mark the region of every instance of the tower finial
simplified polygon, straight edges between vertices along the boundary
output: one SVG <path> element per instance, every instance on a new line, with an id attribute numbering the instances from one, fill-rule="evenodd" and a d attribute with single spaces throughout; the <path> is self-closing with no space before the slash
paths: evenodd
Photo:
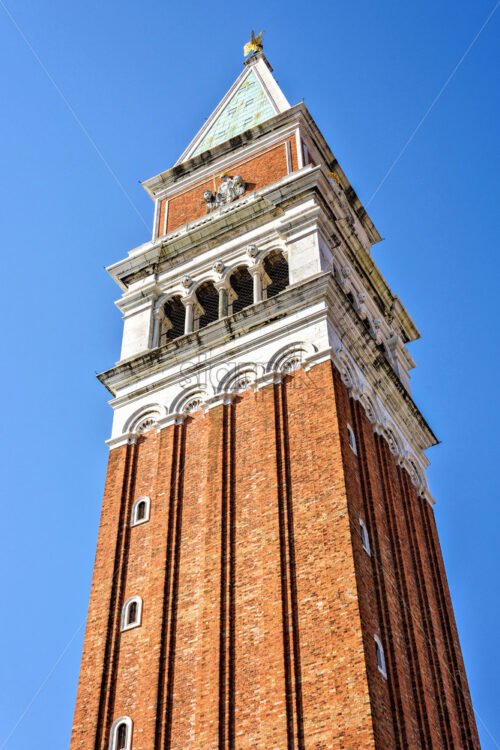
<path id="1" fill-rule="evenodd" d="M 244 49 L 244 54 L 245 58 L 251 52 L 260 52 L 263 48 L 263 43 L 261 38 L 264 31 L 261 31 L 259 35 L 255 37 L 253 29 L 251 32 L 251 37 L 250 41 L 245 44 Z"/>

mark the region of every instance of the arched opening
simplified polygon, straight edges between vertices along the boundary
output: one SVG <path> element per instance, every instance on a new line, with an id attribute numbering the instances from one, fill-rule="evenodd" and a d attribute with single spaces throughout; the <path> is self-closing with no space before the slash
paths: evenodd
<path id="1" fill-rule="evenodd" d="M 273 251 L 264 258 L 264 268 L 266 273 L 271 280 L 266 289 L 266 295 L 268 299 L 275 296 L 284 290 L 289 284 L 289 270 L 288 263 L 281 252 L 277 251 Z"/>
<path id="2" fill-rule="evenodd" d="M 197 291 L 196 295 L 199 303 L 203 309 L 203 313 L 198 317 L 198 324 L 195 328 L 201 329 L 218 319 L 218 310 L 219 296 L 217 290 L 212 282 L 208 281 L 200 285 Z"/>
<path id="3" fill-rule="evenodd" d="M 253 280 L 251 275 L 245 266 L 239 266 L 231 275 L 230 280 L 231 286 L 237 298 L 233 300 L 231 304 L 231 314 L 234 314 L 253 304 Z"/>
<path id="4" fill-rule="evenodd" d="M 131 519 L 131 525 L 133 526 L 141 524 L 149 520 L 150 508 L 150 499 L 147 496 L 141 497 L 135 501 L 132 508 Z"/>
<path id="5" fill-rule="evenodd" d="M 127 600 L 122 609 L 121 626 L 121 630 L 123 631 L 140 626 L 142 614 L 142 599 L 138 596 L 134 596 Z"/>
<path id="6" fill-rule="evenodd" d="M 163 315 L 161 319 L 161 324 L 159 342 L 160 346 L 167 344 L 178 337 L 184 335 L 185 321 L 185 308 L 179 296 L 175 296 L 166 302 L 163 307 Z"/>
<path id="7" fill-rule="evenodd" d="M 112 726 L 110 732 L 109 750 L 131 750 L 132 732 L 132 721 L 128 716 L 123 716 L 115 721 Z"/>

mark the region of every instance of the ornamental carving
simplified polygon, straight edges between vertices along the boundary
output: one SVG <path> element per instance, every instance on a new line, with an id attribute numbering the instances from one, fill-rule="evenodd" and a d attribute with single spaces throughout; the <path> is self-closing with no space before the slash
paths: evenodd
<path id="1" fill-rule="evenodd" d="M 203 404 L 203 400 L 200 396 L 196 396 L 185 404 L 182 410 L 183 414 L 189 414 L 202 408 Z"/>
<path id="2" fill-rule="evenodd" d="M 142 434 L 148 431 L 154 427 L 156 423 L 155 419 L 153 418 L 149 418 L 140 423 L 140 424 L 136 430 L 137 434 Z"/>
<path id="3" fill-rule="evenodd" d="M 246 189 L 246 185 L 240 174 L 233 177 L 227 174 L 223 174 L 221 179 L 221 183 L 215 194 L 208 190 L 204 191 L 203 196 L 207 209 L 207 214 L 220 207 L 228 204 L 235 200 L 245 193 Z"/>
<path id="4" fill-rule="evenodd" d="M 282 366 L 281 369 L 283 373 L 290 373 L 297 370 L 301 368 L 302 364 L 302 360 L 300 355 L 296 354 L 286 360 L 285 361 Z"/>
<path id="5" fill-rule="evenodd" d="M 220 260 L 216 260 L 218 261 L 215 261 L 212 267 L 213 271 L 220 275 L 221 274 L 223 273 L 224 269 L 224 263 Z"/>
<path id="6" fill-rule="evenodd" d="M 256 245 L 255 244 L 251 244 L 247 246 L 246 252 L 249 257 L 254 258 L 258 255 L 258 249 Z"/>
<path id="7" fill-rule="evenodd" d="M 245 390 L 251 387 L 255 384 L 255 375 L 252 373 L 244 373 L 231 384 L 231 390 L 234 392 L 240 392 Z"/>

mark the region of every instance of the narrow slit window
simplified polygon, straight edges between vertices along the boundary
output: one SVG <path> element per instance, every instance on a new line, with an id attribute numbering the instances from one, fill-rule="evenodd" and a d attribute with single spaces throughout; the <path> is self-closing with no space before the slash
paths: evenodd
<path id="1" fill-rule="evenodd" d="M 354 432 L 350 424 L 347 424 L 347 428 L 349 445 L 353 452 L 357 455 L 357 446 L 355 437 Z"/>
<path id="2" fill-rule="evenodd" d="M 382 675 L 387 678 L 386 666 L 384 650 L 381 642 L 378 636 L 374 635 L 375 646 L 376 652 L 376 658 L 377 666 Z"/>
<path id="3" fill-rule="evenodd" d="M 126 624 L 129 626 L 137 623 L 138 608 L 137 601 L 132 601 L 128 608 Z"/>
<path id="4" fill-rule="evenodd" d="M 127 727 L 125 723 L 119 725 L 117 733 L 117 750 L 126 750 L 127 746 Z"/>
<path id="5" fill-rule="evenodd" d="M 369 556 L 371 555 L 371 551 L 369 537 L 367 528 L 362 519 L 359 519 L 361 539 L 363 548 Z"/>

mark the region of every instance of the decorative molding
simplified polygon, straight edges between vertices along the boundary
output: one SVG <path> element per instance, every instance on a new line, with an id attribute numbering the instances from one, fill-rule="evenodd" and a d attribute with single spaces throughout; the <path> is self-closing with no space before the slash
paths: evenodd
<path id="1" fill-rule="evenodd" d="M 276 374 L 283 374 L 292 370 L 289 368 L 297 369 L 304 365 L 305 359 L 308 355 L 313 355 L 317 349 L 313 345 L 303 342 L 297 342 L 286 346 L 279 349 L 276 353 L 270 360 L 266 368 L 267 372 L 272 372 Z"/>
<path id="2" fill-rule="evenodd" d="M 425 471 L 416 455 L 410 448 L 408 444 L 360 372 L 350 355 L 340 347 L 334 351 L 332 359 L 350 396 L 359 401 L 372 425 L 374 431 L 386 440 L 392 454 L 396 457 L 399 464 L 406 469 L 418 493 L 424 497 L 433 505 L 434 501 L 428 489 Z"/>
<path id="3" fill-rule="evenodd" d="M 250 389 L 257 389 L 275 382 L 280 382 L 283 376 L 298 369 L 308 369 L 327 360 L 332 360 L 350 396 L 359 401 L 372 425 L 374 431 L 385 439 L 391 452 L 407 471 L 419 494 L 427 498 L 432 505 L 433 501 L 428 489 L 425 469 L 415 452 L 411 450 L 406 440 L 389 416 L 376 395 L 361 373 L 350 354 L 341 346 L 318 351 L 311 343 L 296 341 L 278 349 L 266 364 L 242 363 L 223 376 L 213 389 L 197 385 L 182 390 L 173 400 L 169 408 L 156 404 L 147 405 L 133 414 L 125 423 L 123 435 L 108 441 L 108 445 L 113 448 L 123 444 L 155 426 L 159 430 L 171 424 L 183 421 L 186 415 L 203 409 L 208 410 L 231 400 L 235 394 Z"/>
<path id="4" fill-rule="evenodd" d="M 207 390 L 198 386 L 184 389 L 174 400 L 169 410 L 168 411 L 170 415 L 186 415 L 203 408 L 209 395 Z"/>
<path id="5" fill-rule="evenodd" d="M 111 438 L 105 441 L 110 449 L 114 449 L 120 447 L 124 445 L 133 444 L 135 441 L 135 437 L 132 433 L 124 432 L 124 433 L 113 438 Z"/>
<path id="6" fill-rule="evenodd" d="M 159 419 L 166 414 L 166 408 L 159 404 L 151 404 L 143 407 L 135 412 L 125 423 L 123 432 L 133 436 L 139 435 L 153 428 L 157 423 Z"/>
<path id="7" fill-rule="evenodd" d="M 187 402 L 183 407 L 182 414 L 189 414 L 196 411 L 200 410 L 204 405 L 204 398 L 200 395 L 194 397 Z"/>
<path id="8" fill-rule="evenodd" d="M 136 430 L 137 434 L 143 434 L 143 433 L 148 431 L 153 428 L 156 424 L 156 419 L 152 417 L 151 417 L 142 421 Z"/>
<path id="9" fill-rule="evenodd" d="M 251 388 L 255 389 L 258 377 L 258 369 L 256 365 L 248 364 L 242 364 L 232 369 L 226 376 L 222 378 L 216 389 L 217 393 L 227 395 L 230 393 L 237 393 Z"/>
<path id="10" fill-rule="evenodd" d="M 169 412 L 158 404 L 145 405 L 124 423 L 121 435 L 108 443 L 112 448 L 132 440 L 146 429 L 161 429 L 167 424 L 184 419 L 186 413 L 202 408 L 209 409 L 235 392 L 251 387 L 258 389 L 272 382 L 278 382 L 286 372 L 302 367 L 309 369 L 320 362 L 332 358 L 351 397 L 360 401 L 375 431 L 386 439 L 392 451 L 408 470 L 419 493 L 431 500 L 425 480 L 426 459 L 421 449 L 432 440 L 432 435 L 396 377 L 383 357 L 377 350 L 375 340 L 360 330 L 353 311 L 347 315 L 344 298 L 337 280 L 325 272 L 297 285 L 293 285 L 276 297 L 255 305 L 250 318 L 242 312 L 231 318 L 229 331 L 226 319 L 221 319 L 205 330 L 187 336 L 181 349 L 176 348 L 174 360 L 160 354 L 145 353 L 129 363 L 118 365 L 106 379 L 120 396 L 115 400 L 116 408 L 129 405 L 132 399 L 143 399 L 140 383 L 145 378 L 149 380 L 148 390 L 160 392 L 162 373 L 167 372 L 171 389 L 180 378 L 179 371 L 186 374 L 186 365 L 191 362 L 188 372 L 198 381 L 198 396 L 190 403 L 186 399 L 182 404 L 177 396 Z M 255 357 L 266 346 L 266 361 L 257 369 L 255 378 L 237 380 L 228 387 L 223 387 L 220 382 L 212 383 L 212 390 L 200 389 L 199 380 L 204 376 L 208 383 L 223 363 L 247 356 L 249 342 Z M 269 357 L 269 343 L 306 330 L 309 343 L 304 340 L 286 344 Z M 230 264 L 224 266 L 224 276 L 230 275 L 233 264 L 237 266 L 248 245 L 234 249 Z M 327 339 L 334 345 L 330 348 L 323 341 L 319 352 L 309 341 L 316 339 L 320 329 L 324 334 L 331 329 Z M 259 327 L 268 317 L 271 303 L 279 325 Z M 271 250 L 272 242 L 258 243 L 263 256 Z M 247 332 L 261 330 L 257 339 L 242 338 Z M 373 389 L 378 382 L 384 382 L 376 397 Z M 192 389 L 183 393 L 184 397 L 195 397 Z M 342 330 L 343 347 L 336 332 Z M 381 363 L 374 369 L 375 359 Z M 398 426 L 388 417 L 390 413 Z M 191 278 L 191 297 L 194 284 Z M 159 300 L 174 295 L 163 295 Z M 215 360 L 212 351 L 218 351 Z M 251 362 L 244 368 L 251 369 Z"/>

